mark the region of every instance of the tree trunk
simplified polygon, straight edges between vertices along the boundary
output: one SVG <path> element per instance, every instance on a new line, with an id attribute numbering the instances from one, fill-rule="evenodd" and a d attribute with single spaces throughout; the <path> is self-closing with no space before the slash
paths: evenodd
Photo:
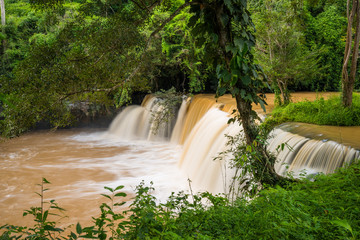
<path id="1" fill-rule="evenodd" d="M 280 107 L 282 105 L 286 105 L 290 103 L 290 96 L 289 92 L 287 88 L 287 84 L 286 80 L 277 80 L 277 85 L 280 91 L 282 97 L 282 101 L 281 102 L 281 98 L 279 103 Z"/>
<path id="2" fill-rule="evenodd" d="M 255 115 L 257 114 L 252 111 L 252 101 L 249 100 L 242 97 L 240 93 L 236 93 L 235 96 L 237 107 L 240 117 L 241 124 L 243 128 L 246 145 L 251 147 L 252 151 L 256 156 L 251 162 L 255 179 L 263 184 L 275 185 L 283 178 L 276 173 L 274 167 L 275 159 L 268 155 L 265 146 L 260 143 L 257 138 L 259 136 L 258 127 L 255 122 Z M 222 17 L 224 9 L 224 3 L 220 1 L 220 4 L 215 7 L 216 25 L 217 33 L 219 37 L 218 43 L 225 61 L 228 71 L 231 72 L 231 68 L 230 63 L 233 56 L 231 51 L 226 51 L 226 47 L 231 41 L 231 30 L 229 24 L 225 26 L 223 24 Z M 239 90 L 243 86 L 238 86 Z"/>
<path id="3" fill-rule="evenodd" d="M 0 6 L 1 18 L 2 32 L 5 33 L 6 18 L 5 11 L 5 3 L 4 1 L 6 0 L 0 0 Z M 5 38 L 3 41 L 2 39 L 2 53 L 5 53 L 6 47 L 5 48 L 6 42 Z"/>
<path id="4" fill-rule="evenodd" d="M 5 26 L 6 22 L 5 9 L 5 4 L 4 0 L 0 0 L 1 16 L 1 25 L 4 26 Z"/>
<path id="5" fill-rule="evenodd" d="M 347 0 L 347 15 L 348 21 L 347 32 L 346 45 L 345 49 L 343 66 L 342 71 L 342 102 L 344 107 L 350 107 L 352 104 L 352 95 L 354 86 L 357 67 L 357 61 L 359 53 L 360 29 L 360 5 L 358 0 L 353 0 L 351 12 L 350 11 L 350 0 Z M 352 26 L 354 19 L 355 16 L 356 29 L 355 31 L 354 44 L 353 49 L 351 49 L 353 41 L 353 37 Z M 352 53 L 352 57 L 350 69 L 350 75 L 348 72 L 348 67 L 351 53 Z"/>
<path id="6" fill-rule="evenodd" d="M 255 123 L 251 116 L 252 111 L 252 107 L 251 102 L 245 100 L 238 94 L 235 96 L 236 100 L 237 108 L 240 115 L 241 123 L 243 126 L 246 143 L 248 145 L 252 145 L 254 141 L 256 138 L 256 134 L 254 130 L 254 125 Z"/>
<path id="7" fill-rule="evenodd" d="M 285 178 L 277 174 L 275 170 L 274 165 L 276 159 L 269 155 L 266 149 L 266 147 L 259 142 L 255 143 L 258 135 L 257 128 L 256 124 L 252 115 L 252 104 L 250 101 L 243 99 L 239 94 L 235 96 L 238 110 L 240 115 L 241 123 L 243 127 L 245 138 L 246 144 L 253 147 L 253 151 L 255 151 L 257 155 L 257 159 L 253 159 L 251 163 L 253 167 L 253 173 L 256 179 L 260 181 L 262 185 L 263 184 L 273 185 L 279 184 L 281 185 L 283 181 L 286 182 Z"/>

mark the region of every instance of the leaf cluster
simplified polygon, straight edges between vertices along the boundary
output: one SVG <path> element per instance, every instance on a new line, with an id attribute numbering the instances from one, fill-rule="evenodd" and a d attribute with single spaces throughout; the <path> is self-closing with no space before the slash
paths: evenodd
<path id="1" fill-rule="evenodd" d="M 191 6 L 191 11 L 195 15 L 189 19 L 189 25 L 194 27 L 192 32 L 196 38 L 198 46 L 204 45 L 205 49 L 208 54 L 208 61 L 216 68 L 216 72 L 219 82 L 217 94 L 220 96 L 224 94 L 228 91 L 234 96 L 239 96 L 246 101 L 264 105 L 264 100 L 257 93 L 266 87 L 266 83 L 262 77 L 262 67 L 253 63 L 254 59 L 251 49 L 255 46 L 254 27 L 249 13 L 247 9 L 247 1 L 201 1 L 200 5 L 195 5 Z"/>

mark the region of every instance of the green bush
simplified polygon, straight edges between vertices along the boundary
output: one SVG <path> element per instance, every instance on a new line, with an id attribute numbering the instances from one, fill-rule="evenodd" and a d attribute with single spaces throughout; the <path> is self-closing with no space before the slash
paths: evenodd
<path id="1" fill-rule="evenodd" d="M 319 98 L 314 101 L 305 101 L 301 102 L 291 103 L 285 106 L 280 106 L 274 109 L 267 121 L 275 124 L 279 124 L 285 122 L 301 122 L 322 125 L 349 126 L 356 126 L 360 125 L 360 95 L 354 93 L 353 98 L 353 102 L 352 107 L 348 108 L 344 108 L 341 103 L 341 99 L 340 96 L 336 96 L 330 97 L 327 101 L 323 98 Z"/>

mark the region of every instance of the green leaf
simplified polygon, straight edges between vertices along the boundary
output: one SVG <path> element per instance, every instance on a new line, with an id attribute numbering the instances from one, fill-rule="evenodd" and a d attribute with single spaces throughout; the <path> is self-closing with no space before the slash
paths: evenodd
<path id="1" fill-rule="evenodd" d="M 108 195 L 104 194 L 100 194 L 103 196 L 111 200 L 112 198 Z"/>
<path id="2" fill-rule="evenodd" d="M 247 93 L 247 97 L 246 95 L 245 99 L 250 101 L 253 102 L 254 102 L 253 98 L 250 92 L 248 95 Z"/>
<path id="3" fill-rule="evenodd" d="M 338 219 L 340 220 L 333 220 L 332 223 L 337 225 L 343 227 L 348 230 L 352 233 L 353 231 L 350 225 L 347 220 L 342 220 Z"/>
<path id="4" fill-rule="evenodd" d="M 221 70 L 221 66 L 219 63 L 216 68 L 216 73 L 219 79 L 220 78 L 221 78 L 220 74 Z"/>
<path id="5" fill-rule="evenodd" d="M 124 188 L 124 185 L 119 185 L 121 186 L 117 186 L 114 191 L 116 191 Z"/>
<path id="6" fill-rule="evenodd" d="M 244 98 L 245 98 L 246 91 L 243 89 L 241 89 L 240 92 L 241 97 Z"/>
<path id="7" fill-rule="evenodd" d="M 42 222 L 45 222 L 48 216 L 48 212 L 49 214 L 48 210 L 46 210 L 43 215 L 42 220 Z"/>
<path id="8" fill-rule="evenodd" d="M 245 12 L 243 12 L 242 17 L 246 25 L 247 24 L 249 23 L 249 17 L 247 13 Z"/>
<path id="9" fill-rule="evenodd" d="M 228 71 L 224 70 L 223 77 L 224 82 L 226 83 L 230 82 L 232 76 L 231 75 Z"/>
<path id="10" fill-rule="evenodd" d="M 244 72 L 247 73 L 249 69 L 249 68 L 248 64 L 244 63 L 243 62 L 242 67 Z"/>
<path id="11" fill-rule="evenodd" d="M 46 184 L 50 184 L 50 183 L 46 178 L 42 178 L 42 182 Z"/>
<path id="12" fill-rule="evenodd" d="M 239 51 L 242 52 L 244 47 L 244 42 L 245 44 L 244 40 L 238 37 L 235 37 L 234 40 L 234 45 L 241 50 Z"/>
<path id="13" fill-rule="evenodd" d="M 80 224 L 81 223 L 77 223 L 76 228 L 76 232 L 79 234 L 83 233 L 82 232 L 82 228 Z"/>
<path id="14" fill-rule="evenodd" d="M 221 96 L 225 94 L 226 90 L 226 88 L 224 87 L 220 87 L 219 86 L 218 91 L 219 96 Z"/>
<path id="15" fill-rule="evenodd" d="M 231 83 L 230 81 L 230 85 L 231 87 L 235 86 L 238 81 L 238 79 L 237 75 L 234 75 L 232 78 Z"/>
<path id="16" fill-rule="evenodd" d="M 238 66 L 242 66 L 243 58 L 242 56 L 238 55 L 237 54 L 236 58 Z"/>
<path id="17" fill-rule="evenodd" d="M 114 192 L 114 190 L 112 188 L 108 187 L 105 186 L 104 189 L 106 189 L 110 191 L 110 192 Z"/>
<path id="18" fill-rule="evenodd" d="M 242 76 L 241 79 L 243 84 L 247 86 L 250 84 L 251 80 L 251 79 L 247 74 L 246 76 Z"/>
<path id="19" fill-rule="evenodd" d="M 224 0 L 224 2 L 226 6 L 229 10 L 231 14 L 233 14 L 234 8 L 232 4 L 232 1 L 230 0 Z"/>
<path id="20" fill-rule="evenodd" d="M 56 228 L 50 225 L 45 225 L 44 228 L 44 230 L 49 231 L 63 232 L 64 230 L 60 228 Z"/>
<path id="21" fill-rule="evenodd" d="M 77 239 L 77 235 L 75 233 L 71 232 L 71 234 L 70 234 L 73 239 Z"/>
<path id="22" fill-rule="evenodd" d="M 261 106 L 261 107 L 266 114 L 266 112 L 265 104 L 266 104 L 261 98 L 259 101 L 259 102 Z"/>
<path id="23" fill-rule="evenodd" d="M 237 54 L 238 50 L 238 48 L 231 44 L 230 44 L 226 46 L 225 49 L 228 53 L 230 50 L 232 54 L 235 55 Z"/>
<path id="24" fill-rule="evenodd" d="M 125 197 L 128 195 L 125 193 L 121 192 L 114 195 L 117 197 Z"/>
<path id="25" fill-rule="evenodd" d="M 115 203 L 114 206 L 121 206 L 125 204 L 126 204 L 126 202 L 122 202 L 120 203 Z"/>
<path id="26" fill-rule="evenodd" d="M 234 123 L 235 122 L 235 118 L 230 118 L 227 123 L 228 124 Z"/>

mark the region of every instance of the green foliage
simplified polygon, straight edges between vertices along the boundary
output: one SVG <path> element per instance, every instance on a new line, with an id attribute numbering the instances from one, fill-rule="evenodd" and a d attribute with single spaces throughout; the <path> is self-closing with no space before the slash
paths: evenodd
<path id="1" fill-rule="evenodd" d="M 83 101 L 108 106 L 116 102 L 116 106 L 128 100 L 132 91 L 148 89 L 147 84 L 147 79 L 139 75 L 131 81 L 125 82 L 130 70 L 138 63 L 138 48 L 142 47 L 143 39 L 139 34 L 134 24 L 128 23 L 137 16 L 130 16 L 124 9 L 119 16 L 103 20 L 88 20 L 84 15 L 64 15 L 65 21 L 58 25 L 56 31 L 48 29 L 52 33 L 47 33 L 46 29 L 42 32 L 31 32 L 26 36 L 31 43 L 25 58 L 18 63 L 10 76 L 4 76 L 0 78 L 1 87 L 0 91 L 12 106 L 4 105 L 4 109 L 1 114 L 5 117 L 0 123 L 2 135 L 9 137 L 16 136 L 32 127 L 41 120 L 45 120 L 55 127 L 60 127 L 72 125 L 74 118 L 71 113 L 71 105 Z M 35 29 L 42 23 L 31 19 L 31 29 Z"/>
<path id="2" fill-rule="evenodd" d="M 343 56 L 345 47 L 345 41 L 347 21 L 345 12 L 346 6 L 346 1 L 337 1 L 337 3 L 321 1 L 323 2 L 316 5 L 310 3 L 306 5 L 307 12 L 304 17 L 305 18 L 306 26 L 305 30 L 306 44 L 311 50 L 316 51 L 320 50 L 320 59 L 319 64 L 323 66 L 318 77 L 312 80 L 312 90 L 336 91 L 339 90 L 339 82 L 341 73 Z"/>
<path id="3" fill-rule="evenodd" d="M 319 67 L 317 63 L 318 53 L 314 49 L 310 51 L 306 46 L 302 25 L 299 19 L 302 14 L 303 9 L 301 5 L 302 1 L 283 0 L 279 1 L 271 0 L 266 0 L 260 3 L 253 1 L 253 15 L 256 31 L 255 35 L 257 39 L 256 45 L 255 58 L 260 65 L 262 66 L 272 85 L 275 90 L 280 90 L 283 98 L 283 103 L 286 104 L 290 101 L 289 94 L 289 89 L 300 84 L 304 86 L 309 85 L 309 80 L 313 79 L 318 75 Z"/>
<path id="4" fill-rule="evenodd" d="M 312 181 L 304 179 L 298 182 L 292 183 L 286 188 L 275 187 L 263 190 L 249 201 L 239 198 L 232 202 L 220 195 L 216 196 L 206 192 L 194 195 L 181 192 L 177 194 L 171 194 L 165 203 L 160 203 L 152 194 L 155 189 L 151 186 L 146 186 L 143 181 L 136 189 L 136 195 L 128 210 L 118 214 L 114 207 L 125 204 L 114 199 L 127 196 L 121 192 L 122 186 L 115 188 L 106 188 L 111 194 L 103 195 L 111 204 L 104 203 L 100 206 L 101 212 L 99 217 L 93 218 L 94 222 L 92 226 L 82 228 L 80 224 L 76 224 L 76 231 L 70 233 L 67 237 L 51 238 L 47 234 L 55 231 L 47 230 L 39 225 L 34 235 L 27 235 L 25 228 L 6 225 L 2 227 L 3 232 L 0 239 L 14 239 L 19 231 L 30 239 L 75 239 L 86 238 L 109 239 L 305 239 L 358 239 L 360 235 L 360 210 L 359 206 L 360 196 L 360 163 L 358 162 L 346 168 L 340 169 L 337 173 L 330 175 L 318 175 Z"/>
<path id="5" fill-rule="evenodd" d="M 179 66 L 184 73 L 188 74 L 189 82 L 189 92 L 198 92 L 204 89 L 204 83 L 207 78 L 209 67 L 203 60 L 204 56 L 204 48 L 197 48 L 195 44 L 195 40 L 191 33 L 191 28 L 188 27 L 189 20 L 192 15 L 188 11 L 184 11 L 176 16 L 173 21 L 168 24 L 164 29 L 162 36 L 162 49 L 171 63 Z"/>
<path id="6" fill-rule="evenodd" d="M 240 132 L 234 136 L 227 135 L 228 140 L 226 144 L 226 150 L 218 154 L 219 155 L 213 159 L 216 161 L 227 161 L 230 167 L 235 170 L 233 176 L 232 182 L 226 188 L 228 192 L 226 193 L 228 198 L 234 200 L 239 196 L 250 199 L 257 195 L 261 190 L 270 186 L 278 185 L 285 186 L 293 179 L 282 179 L 276 183 L 272 182 L 273 176 L 278 173 L 266 171 L 267 166 L 274 166 L 276 158 L 271 152 L 265 152 L 264 148 L 267 144 L 268 135 L 272 128 L 268 128 L 268 125 L 262 124 L 253 129 L 256 131 L 256 137 L 251 144 L 247 144 L 243 131 Z M 235 121 L 235 119 L 230 119 L 229 122 Z M 266 153 L 266 158 L 262 157 Z"/>
<path id="7" fill-rule="evenodd" d="M 39 121 L 49 122 L 53 127 L 61 127 L 71 125 L 75 120 L 71 113 L 71 105 L 84 101 L 99 105 L 119 107 L 131 101 L 132 92 L 165 89 L 170 89 L 173 85 L 179 90 L 199 91 L 204 88 L 204 82 L 207 77 L 204 73 L 212 67 L 202 63 L 202 51 L 196 48 L 187 23 L 191 14 L 185 9 L 159 33 L 155 37 L 151 35 L 184 1 L 163 2 L 143 1 L 139 4 L 132 2 L 110 1 L 83 1 L 77 2 L 49 1 L 49 5 L 56 2 L 57 8 L 50 8 L 42 1 L 32 1 L 44 11 L 34 11 L 27 2 L 11 3 L 8 10 L 10 20 L 5 33 L 7 49 L 1 57 L 2 65 L 0 80 L 0 93 L 8 104 L 4 105 L 1 114 L 0 131 L 3 136 L 14 137 L 31 128 Z"/>
<path id="8" fill-rule="evenodd" d="M 64 231 L 64 229 L 56 227 L 57 221 L 49 220 L 48 221 L 48 217 L 55 216 L 62 218 L 65 216 L 60 215 L 64 210 L 63 208 L 59 207 L 55 200 L 51 200 L 48 202 L 44 200 L 44 193 L 49 189 L 44 186 L 51 183 L 47 179 L 43 178 L 41 184 L 38 184 L 41 190 L 39 193 L 35 193 L 40 197 L 40 207 L 32 207 L 29 209 L 24 211 L 23 216 L 32 215 L 35 223 L 32 227 L 21 227 L 10 225 L 4 225 L 0 227 L 0 229 L 4 231 L 0 237 L 0 239 L 17 239 L 21 238 L 28 239 L 39 239 L 43 240 L 52 239 L 61 239 L 60 236 Z M 49 205 L 46 209 L 45 205 Z M 61 212 L 59 214 L 54 212 Z"/>
<path id="9" fill-rule="evenodd" d="M 353 98 L 354 96 L 352 108 L 346 108 L 342 106 L 341 99 L 339 96 L 335 96 L 331 97 L 327 100 L 323 98 L 319 98 L 313 102 L 307 101 L 292 103 L 284 107 L 278 107 L 273 110 L 270 117 L 266 121 L 267 124 L 279 124 L 285 122 L 302 122 L 323 125 L 348 126 L 360 126 L 360 95 L 354 93 Z"/>
<path id="10" fill-rule="evenodd" d="M 264 103 L 262 98 L 257 93 L 263 89 L 266 85 L 261 77 L 262 71 L 261 67 L 253 63 L 253 55 L 251 50 L 255 45 L 255 39 L 253 34 L 254 28 L 250 15 L 247 9 L 247 1 L 242 1 L 210 2 L 204 1 L 204 8 L 198 5 L 192 5 L 191 12 L 195 14 L 189 19 L 189 25 L 193 28 L 192 32 L 196 38 L 197 45 L 205 47 L 207 61 L 214 66 L 216 66 L 216 73 L 219 83 L 217 93 L 220 96 L 230 91 L 233 96 L 239 96 L 247 102 Z"/>
<path id="11" fill-rule="evenodd" d="M 93 225 L 88 227 L 83 227 L 78 223 L 76 226 L 76 233 L 72 232 L 69 234 L 68 239 L 88 238 L 104 240 L 107 239 L 118 239 L 122 237 L 122 233 L 125 229 L 126 221 L 122 220 L 126 217 L 121 213 L 116 213 L 116 208 L 123 206 L 126 202 L 122 201 L 118 203 L 117 198 L 122 198 L 127 196 L 127 194 L 119 191 L 125 187 L 121 185 L 115 188 L 103 187 L 112 194 L 100 194 L 110 200 L 110 204 L 104 203 L 100 204 L 100 209 L 101 213 L 99 217 L 93 217 Z"/>

